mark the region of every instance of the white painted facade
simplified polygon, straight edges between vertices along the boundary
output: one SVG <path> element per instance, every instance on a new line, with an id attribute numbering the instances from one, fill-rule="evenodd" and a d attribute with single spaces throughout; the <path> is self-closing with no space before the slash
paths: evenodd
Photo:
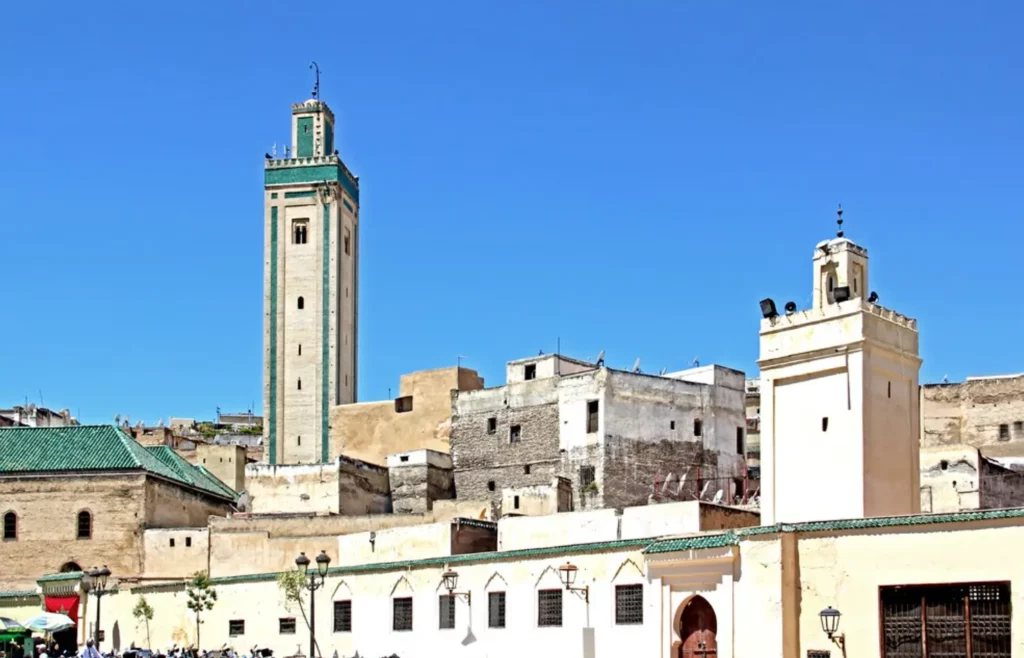
<path id="1" fill-rule="evenodd" d="M 918 464 L 918 373 L 920 366 L 916 321 L 865 300 L 868 277 L 867 250 L 842 237 L 817 244 L 814 259 L 814 303 L 811 309 L 763 319 L 760 332 L 761 426 L 761 508 L 763 524 L 917 513 L 920 508 Z M 836 302 L 836 290 L 847 286 L 850 299 Z"/>

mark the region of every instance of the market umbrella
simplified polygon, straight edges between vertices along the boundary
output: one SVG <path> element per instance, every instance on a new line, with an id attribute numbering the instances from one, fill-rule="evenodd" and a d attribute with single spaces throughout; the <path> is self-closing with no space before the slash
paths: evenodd
<path id="1" fill-rule="evenodd" d="M 54 633 L 74 627 L 75 623 L 71 618 L 65 615 L 54 613 L 43 613 L 25 622 L 23 626 L 28 629 L 35 631 L 49 633 Z"/>
<path id="2" fill-rule="evenodd" d="M 21 624 L 14 620 L 9 618 L 0 617 L 0 632 L 11 631 L 17 631 L 24 630 L 24 628 Z"/>

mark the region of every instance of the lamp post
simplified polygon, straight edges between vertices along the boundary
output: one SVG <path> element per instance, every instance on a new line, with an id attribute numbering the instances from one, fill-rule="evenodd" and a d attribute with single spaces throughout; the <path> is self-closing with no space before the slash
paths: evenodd
<path id="1" fill-rule="evenodd" d="M 558 569 L 562 582 L 565 587 L 566 591 L 571 591 L 582 592 L 584 600 L 589 604 L 589 586 L 578 587 L 574 586 L 575 581 L 578 571 L 577 567 L 569 562 Z"/>
<path id="2" fill-rule="evenodd" d="M 101 603 L 103 595 L 106 593 L 108 581 L 111 571 L 105 566 L 98 569 L 94 569 L 88 572 L 90 591 L 97 596 L 97 607 L 95 641 L 97 651 L 99 651 L 102 638 L 101 621 Z"/>
<path id="3" fill-rule="evenodd" d="M 447 569 L 442 575 L 443 583 L 445 588 L 448 592 L 449 596 L 456 597 L 464 597 L 468 605 L 471 603 L 471 592 L 456 592 L 458 581 L 458 574 L 455 570 Z"/>
<path id="4" fill-rule="evenodd" d="M 314 592 L 324 585 L 329 566 L 331 560 L 324 550 L 315 559 L 317 571 L 309 572 L 310 560 L 303 551 L 296 559 L 295 563 L 300 574 L 304 578 L 309 577 L 304 585 L 310 592 L 310 610 L 309 614 L 310 628 L 310 658 L 316 658 L 315 649 L 316 645 L 315 638 L 315 605 Z"/>

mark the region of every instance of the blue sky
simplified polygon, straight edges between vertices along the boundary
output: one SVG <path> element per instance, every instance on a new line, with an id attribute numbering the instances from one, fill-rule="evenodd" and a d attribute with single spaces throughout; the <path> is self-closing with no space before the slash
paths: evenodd
<path id="1" fill-rule="evenodd" d="M 146 421 L 262 406 L 262 154 L 288 140 L 289 106 L 310 96 L 312 59 L 323 69 L 322 95 L 338 115 L 338 148 L 361 180 L 360 399 L 384 399 L 402 372 L 463 363 L 500 385 L 506 360 L 554 350 L 589 359 L 605 348 L 610 366 L 628 367 L 640 356 L 645 371 L 685 367 L 695 358 L 755 372 L 760 298 L 809 304 L 813 245 L 833 234 L 836 203 L 844 205 L 847 235 L 871 250 L 871 284 L 886 305 L 920 320 L 923 380 L 1023 371 L 1020 244 L 1024 241 L 1022 82 L 1024 5 L 1015 2 L 737 3 L 467 0 L 437 3 L 345 2 L 6 3 L 0 10 L 3 160 L 0 276 L 6 295 L 0 330 L 0 406 L 28 401 L 69 408 L 88 422 L 107 422 L 117 413 Z"/>

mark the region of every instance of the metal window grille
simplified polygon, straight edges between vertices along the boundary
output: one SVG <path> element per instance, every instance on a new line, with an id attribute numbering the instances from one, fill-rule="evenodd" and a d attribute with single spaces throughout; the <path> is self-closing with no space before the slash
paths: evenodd
<path id="1" fill-rule="evenodd" d="M 245 631 L 245 624 L 244 620 L 229 620 L 229 636 L 233 637 L 237 636 L 244 635 Z"/>
<path id="2" fill-rule="evenodd" d="M 967 658 L 1010 658 L 1010 587 L 1008 583 L 976 583 L 968 584 L 929 586 L 886 587 L 881 590 L 882 624 L 884 658 L 920 658 L 927 646 L 928 656 L 963 656 Z"/>
<path id="3" fill-rule="evenodd" d="M 615 624 L 643 624 L 643 585 L 637 584 L 635 585 L 620 585 L 615 587 Z"/>
<path id="4" fill-rule="evenodd" d="M 595 466 L 579 466 L 579 480 L 581 489 L 595 482 Z"/>
<path id="5" fill-rule="evenodd" d="M 87 511 L 81 511 L 78 516 L 77 535 L 78 539 L 90 539 L 92 533 L 91 514 Z"/>
<path id="6" fill-rule="evenodd" d="M 411 597 L 397 598 L 393 599 L 393 631 L 411 631 L 413 627 L 413 601 Z"/>
<path id="7" fill-rule="evenodd" d="M 488 626 L 491 628 L 505 628 L 505 618 L 506 592 L 490 592 L 488 598 Z"/>
<path id="8" fill-rule="evenodd" d="M 562 589 L 538 590 L 538 626 L 543 627 L 562 626 Z"/>
<path id="9" fill-rule="evenodd" d="M 351 632 L 352 628 L 352 602 L 348 600 L 334 602 L 334 632 Z"/>
<path id="10" fill-rule="evenodd" d="M 279 618 L 279 634 L 296 634 L 296 622 L 295 618 Z"/>
<path id="11" fill-rule="evenodd" d="M 439 595 L 439 629 L 455 629 L 455 620 L 456 608 L 454 595 Z"/>

